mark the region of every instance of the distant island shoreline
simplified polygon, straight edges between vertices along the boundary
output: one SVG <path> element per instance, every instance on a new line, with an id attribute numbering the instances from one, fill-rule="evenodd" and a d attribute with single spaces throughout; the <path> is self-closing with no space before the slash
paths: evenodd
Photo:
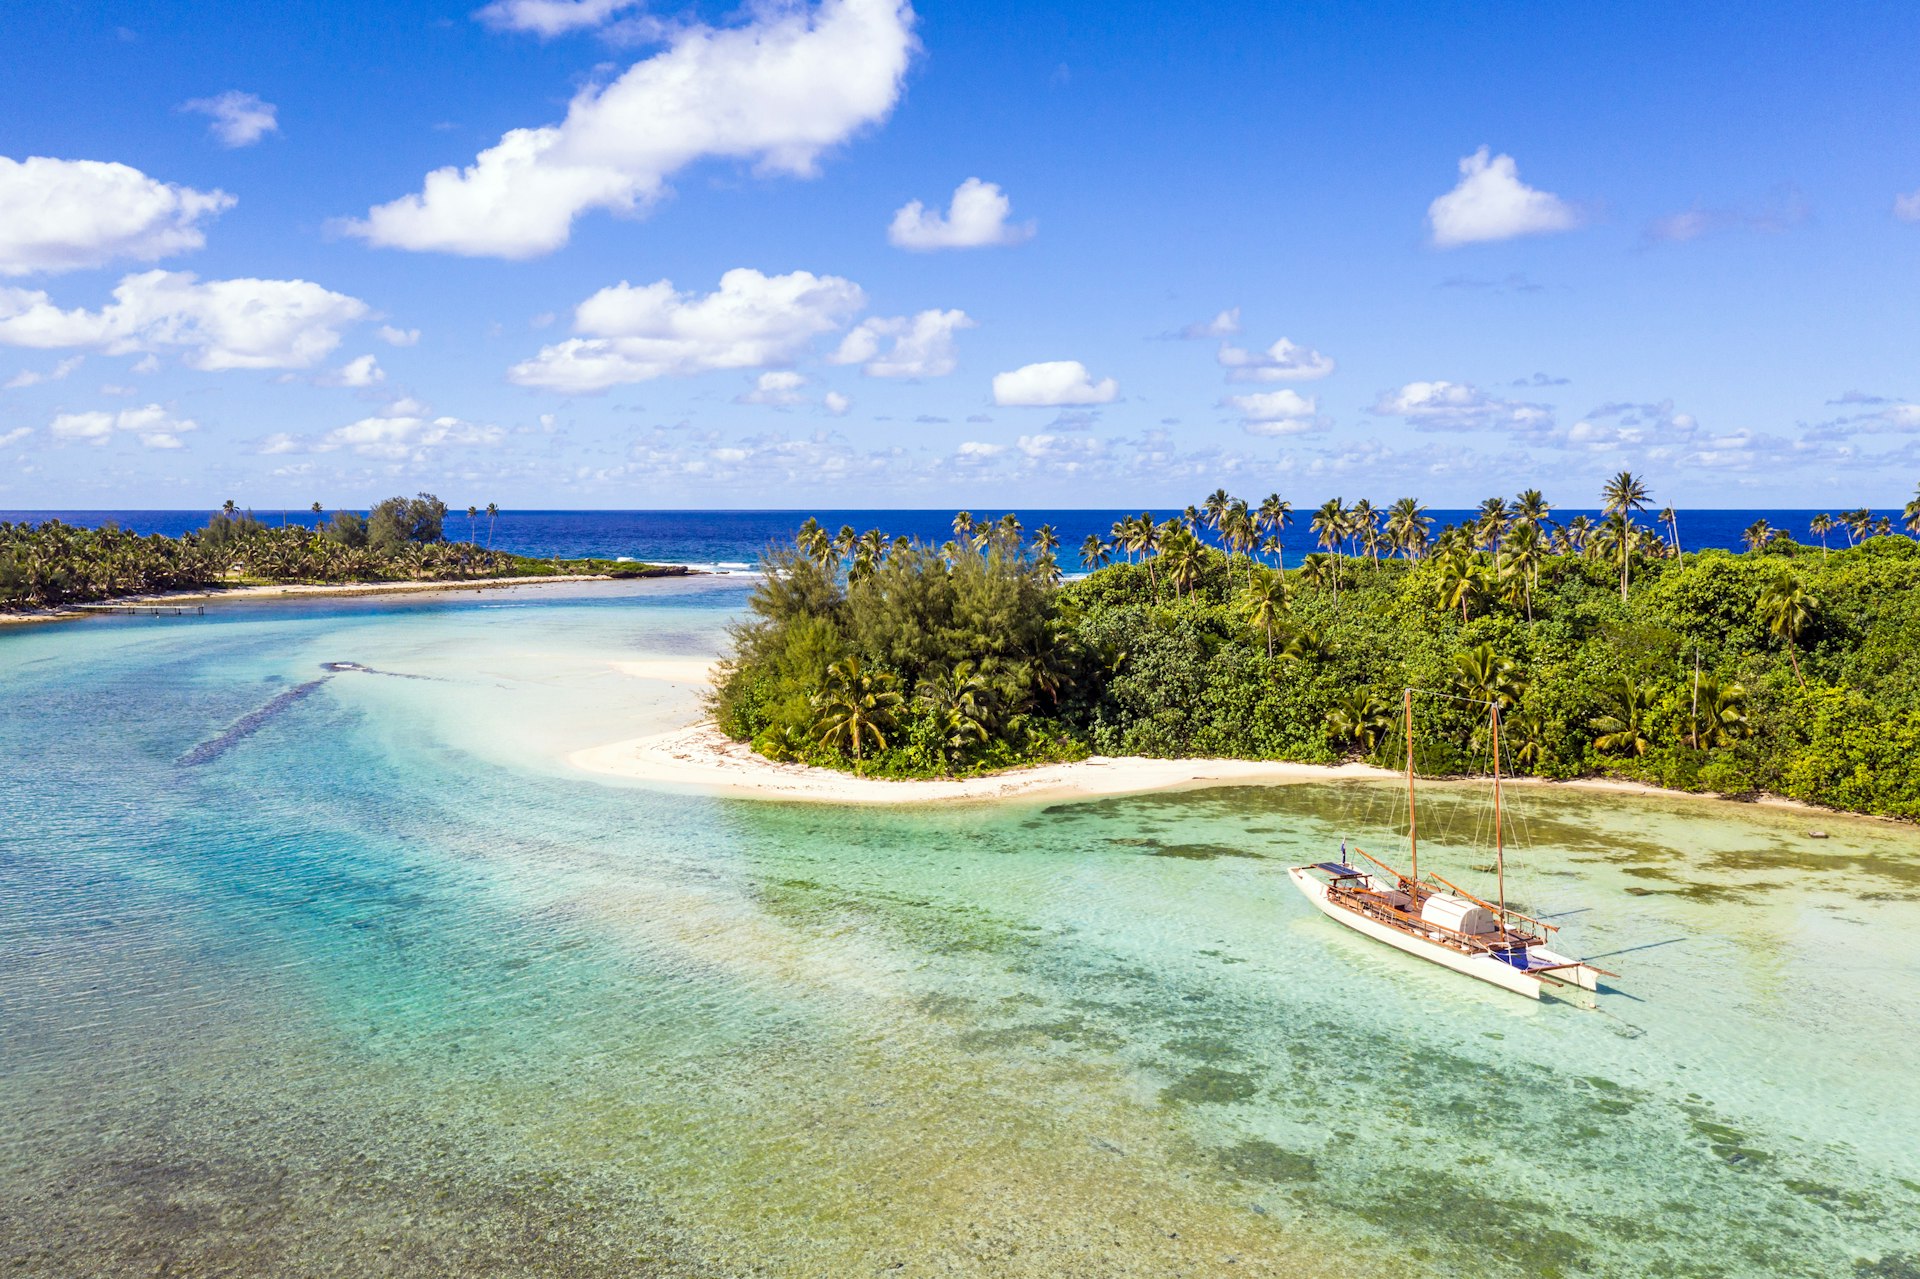
<path id="1" fill-rule="evenodd" d="M 702 575 L 706 571 L 684 565 L 636 564 L 615 572 L 556 573 L 485 578 L 442 578 L 412 581 L 375 580 L 335 583 L 249 583 L 158 592 L 140 592 L 36 610 L 0 611 L 0 626 L 69 621 L 134 606 L 166 607 L 221 601 L 259 602 L 314 598 L 462 592 L 531 586 L 619 581 Z"/>

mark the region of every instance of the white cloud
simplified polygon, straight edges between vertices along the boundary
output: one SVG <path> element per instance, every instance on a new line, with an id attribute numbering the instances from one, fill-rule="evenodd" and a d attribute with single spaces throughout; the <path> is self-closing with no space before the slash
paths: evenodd
<path id="1" fill-rule="evenodd" d="M 897 210 L 888 229 L 889 242 L 897 247 L 919 251 L 1016 245 L 1033 237 L 1036 228 L 1032 222 L 1009 225 L 1010 202 L 998 186 L 970 176 L 956 189 L 944 218 L 937 210 L 929 210 L 917 199 Z"/>
<path id="2" fill-rule="evenodd" d="M 210 116 L 209 130 L 224 148 L 241 148 L 252 145 L 269 133 L 278 132 L 277 107 L 250 93 L 229 91 L 210 98 L 191 100 L 181 105 L 182 110 Z"/>
<path id="3" fill-rule="evenodd" d="M 103 445 L 117 433 L 133 433 L 143 446 L 154 449 L 173 449 L 183 447 L 178 435 L 198 429 L 194 420 L 177 418 L 157 403 L 143 407 L 115 412 L 97 411 L 59 414 L 52 420 L 50 431 L 54 438 Z"/>
<path id="4" fill-rule="evenodd" d="M 288 433 L 280 432 L 271 434 L 262 440 L 255 451 L 262 455 L 279 455 L 304 452 L 305 448 L 299 439 Z"/>
<path id="5" fill-rule="evenodd" d="M 306 281 L 245 279 L 198 282 L 194 275 L 156 270 L 123 278 L 113 291 L 114 301 L 98 311 L 58 309 L 45 292 L 0 288 L 0 344 L 46 349 L 89 347 L 115 354 L 181 349 L 189 366 L 205 371 L 311 367 L 339 345 L 340 329 L 361 319 L 369 310 L 363 302 Z"/>
<path id="6" fill-rule="evenodd" d="M 1520 430 L 1536 430 L 1551 426 L 1554 417 L 1546 406 L 1500 399 L 1473 385 L 1443 381 L 1411 382 L 1394 391 L 1382 393 L 1370 411 L 1384 416 L 1399 416 L 1417 426 L 1441 429 L 1474 429 L 1497 426 Z"/>
<path id="7" fill-rule="evenodd" d="M 44 373 L 34 370 L 23 370 L 4 383 L 3 389 L 21 389 L 43 383 L 62 380 L 80 367 L 84 362 L 84 356 L 73 356 L 59 362 L 50 370 Z"/>
<path id="8" fill-rule="evenodd" d="M 495 31 L 529 32 L 546 39 L 580 30 L 600 27 L 620 12 L 639 6 L 644 0 L 495 0 L 473 14 L 475 18 Z"/>
<path id="9" fill-rule="evenodd" d="M 32 157 L 19 162 L 0 155 L 0 276 L 98 267 L 120 257 L 147 262 L 204 246 L 200 223 L 232 206 L 235 198 L 219 190 L 204 192 L 158 181 L 125 164 Z"/>
<path id="10" fill-rule="evenodd" d="M 463 170 L 450 166 L 428 174 L 420 192 L 371 209 L 364 220 L 345 222 L 345 231 L 385 247 L 516 258 L 547 254 L 567 242 L 574 218 L 594 208 L 635 215 L 661 196 L 671 175 L 702 157 L 750 159 L 761 172 L 811 176 L 821 153 L 891 113 L 914 44 L 912 11 L 905 0 L 826 0 L 816 9 L 766 9 L 744 26 L 721 30 L 695 25 L 673 32 L 668 49 L 635 64 L 611 83 L 587 85 L 573 99 L 563 122 L 511 131 Z"/>
<path id="11" fill-rule="evenodd" d="M 1187 340 L 1222 338 L 1238 334 L 1241 328 L 1239 307 L 1233 307 L 1221 311 L 1208 321 L 1189 324 L 1180 331 L 1178 336 Z"/>
<path id="12" fill-rule="evenodd" d="M 770 277 L 750 268 L 736 268 L 723 275 L 718 291 L 702 296 L 679 292 L 665 279 L 639 288 L 624 282 L 594 294 L 576 308 L 575 329 L 587 335 L 544 347 L 538 355 L 509 369 L 508 378 L 517 384 L 570 393 L 588 393 L 620 384 L 722 369 L 752 368 L 789 360 L 818 335 L 835 330 L 866 303 L 862 290 L 849 280 L 801 271 Z"/>
<path id="13" fill-rule="evenodd" d="M 966 463 L 975 463 L 996 457 L 1004 453 L 1008 447 L 1002 444 L 976 441 L 964 441 L 956 449 L 956 459 Z"/>
<path id="14" fill-rule="evenodd" d="M 500 427 L 473 424 L 454 417 L 442 416 L 429 420 L 423 417 L 407 415 L 368 417 L 332 431 L 323 438 L 320 447 L 323 451 L 345 447 L 362 456 L 395 461 L 421 459 L 428 450 L 450 445 L 487 446 L 497 444 L 506 436 Z"/>
<path id="15" fill-rule="evenodd" d="M 368 354 L 354 359 L 333 372 L 317 380 L 326 385 L 359 388 L 371 387 L 385 380 L 386 372 L 379 365 L 375 356 Z"/>
<path id="16" fill-rule="evenodd" d="M 376 336 L 382 341 L 394 347 L 411 347 L 417 344 L 421 334 L 419 328 L 405 330 L 382 324 L 376 331 Z"/>
<path id="17" fill-rule="evenodd" d="M 1240 414 L 1244 426 L 1252 433 L 1270 435 L 1292 434 L 1312 430 L 1317 424 L 1317 404 L 1313 397 L 1303 396 L 1288 387 L 1279 390 L 1226 397 L 1222 404 L 1235 410 Z"/>
<path id="18" fill-rule="evenodd" d="M 1454 188 L 1431 202 L 1428 213 L 1433 244 L 1441 248 L 1572 229 L 1580 222 L 1575 210 L 1555 195 L 1528 187 L 1518 179 L 1516 163 L 1510 155 L 1490 156 L 1485 146 L 1458 162 L 1462 178 Z"/>
<path id="19" fill-rule="evenodd" d="M 1030 364 L 1016 370 L 995 375 L 992 385 L 996 405 L 1004 406 L 1050 407 L 1109 403 L 1117 397 L 1118 384 L 1111 376 L 1094 383 L 1084 365 L 1078 361 L 1053 361 Z"/>
<path id="20" fill-rule="evenodd" d="M 19 427 L 0 435 L 0 448 L 8 447 L 23 440 L 33 432 L 31 427 Z"/>
<path id="21" fill-rule="evenodd" d="M 1331 374 L 1335 367 L 1334 361 L 1315 350 L 1300 347 L 1283 336 L 1262 353 L 1223 343 L 1218 354 L 1218 362 L 1227 369 L 1231 381 L 1272 381 L 1315 380 Z"/>
<path id="22" fill-rule="evenodd" d="M 735 403 L 765 405 L 775 407 L 787 407 L 804 402 L 808 398 L 800 390 L 806 383 L 805 376 L 790 370 L 776 370 L 761 374 L 756 380 L 754 389 L 735 398 Z"/>
<path id="23" fill-rule="evenodd" d="M 1920 188 L 1913 192 L 1897 195 L 1894 201 L 1893 210 L 1895 217 L 1902 221 L 1913 223 L 1920 222 Z"/>
<path id="24" fill-rule="evenodd" d="M 835 416 L 843 416 L 849 411 L 852 402 L 849 397 L 837 391 L 829 391 L 822 397 L 822 404 L 829 413 Z"/>
<path id="25" fill-rule="evenodd" d="M 975 327 L 975 322 L 961 310 L 925 310 L 912 317 L 869 318 L 848 332 L 829 361 L 838 364 L 861 364 L 867 376 L 886 378 L 911 378 L 944 376 L 954 371 L 958 361 L 953 338 L 957 330 Z M 884 339 L 891 339 L 891 345 L 883 355 L 881 350 Z"/>

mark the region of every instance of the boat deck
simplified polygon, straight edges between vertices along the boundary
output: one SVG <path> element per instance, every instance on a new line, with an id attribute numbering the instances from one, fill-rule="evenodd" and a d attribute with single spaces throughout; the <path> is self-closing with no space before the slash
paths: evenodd
<path id="1" fill-rule="evenodd" d="M 1328 900 L 1394 929 L 1444 944 L 1467 953 L 1492 953 L 1524 959 L 1517 967 L 1532 967 L 1525 954 L 1527 948 L 1544 943 L 1540 936 L 1504 926 L 1490 933 L 1463 934 L 1420 917 L 1424 900 L 1440 890 L 1402 879 L 1399 887 L 1391 889 L 1371 887 L 1372 876 L 1364 876 L 1348 867 L 1339 867 L 1342 872 L 1328 888 Z M 1332 871 L 1332 864 L 1320 864 L 1319 868 Z"/>

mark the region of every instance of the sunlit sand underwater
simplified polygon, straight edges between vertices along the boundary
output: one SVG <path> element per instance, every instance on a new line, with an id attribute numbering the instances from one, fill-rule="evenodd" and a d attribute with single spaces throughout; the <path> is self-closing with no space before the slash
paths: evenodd
<path id="1" fill-rule="evenodd" d="M 1920 1274 L 1920 832 L 1875 822 L 1706 802 L 1516 787 L 1518 853 L 1509 893 L 1620 978 L 1595 1013 L 1517 999 L 1350 935 L 1311 911 L 1283 872 L 1348 840 L 1396 854 L 1397 789 L 1364 783 L 1222 788 L 1094 801 L 854 810 L 669 794 L 573 772 L 568 752 L 685 722 L 693 691 L 621 672 L 615 662 L 711 656 L 744 599 L 739 584 L 713 580 L 213 609 L 205 620 L 95 620 L 0 635 L 0 1273 L 42 1275 L 789 1275 L 1896 1276 Z M 1433 786 L 1421 866 L 1479 881 L 1480 789 Z"/>

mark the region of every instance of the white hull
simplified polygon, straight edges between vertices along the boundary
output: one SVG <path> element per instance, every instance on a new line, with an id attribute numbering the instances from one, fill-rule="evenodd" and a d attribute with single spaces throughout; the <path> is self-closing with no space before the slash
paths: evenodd
<path id="1" fill-rule="evenodd" d="M 1330 901 L 1328 886 L 1301 867 L 1288 872 L 1295 885 L 1324 914 L 1359 933 L 1431 962 L 1533 999 L 1549 995 L 1592 1008 L 1597 988 L 1597 972 L 1584 964 L 1556 970 L 1551 976 L 1532 973 L 1489 954 L 1466 954 L 1445 944 L 1402 932 Z M 1555 953 L 1540 945 L 1528 949 L 1529 964 L 1575 964 L 1572 959 Z M 1375 887 L 1369 876 L 1366 886 Z"/>

